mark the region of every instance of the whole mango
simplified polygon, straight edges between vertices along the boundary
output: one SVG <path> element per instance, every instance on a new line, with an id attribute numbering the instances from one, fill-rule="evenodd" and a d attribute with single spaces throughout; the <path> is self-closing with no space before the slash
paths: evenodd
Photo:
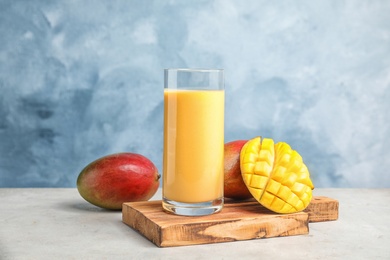
<path id="1" fill-rule="evenodd" d="M 145 201 L 149 200 L 156 192 L 159 186 L 159 180 L 160 176 L 156 167 L 149 159 L 139 154 L 133 153 L 118 153 L 105 156 L 94 161 L 87 165 L 80 173 L 77 180 L 77 188 L 81 196 L 90 203 L 102 208 L 116 210 L 121 210 L 123 202 Z"/>
<path id="2" fill-rule="evenodd" d="M 242 148 L 247 141 L 248 140 L 237 140 L 226 143 L 224 146 L 224 197 L 239 200 L 245 199 L 252 198 L 252 196 L 244 182 L 241 174 L 240 165 L 240 153 Z"/>

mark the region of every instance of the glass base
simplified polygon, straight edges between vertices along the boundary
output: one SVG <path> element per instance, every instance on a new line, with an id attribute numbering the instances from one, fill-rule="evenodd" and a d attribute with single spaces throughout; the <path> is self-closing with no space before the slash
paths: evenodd
<path id="1" fill-rule="evenodd" d="M 200 216 L 209 215 L 221 211 L 223 207 L 224 201 L 224 197 L 220 198 L 210 201 L 199 203 L 186 203 L 178 202 L 167 199 L 164 196 L 162 203 L 163 209 L 168 212 L 178 215 L 187 216 Z"/>

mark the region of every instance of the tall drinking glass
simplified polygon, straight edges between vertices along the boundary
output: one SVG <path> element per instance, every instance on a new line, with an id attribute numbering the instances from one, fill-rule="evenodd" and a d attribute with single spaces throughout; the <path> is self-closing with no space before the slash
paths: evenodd
<path id="1" fill-rule="evenodd" d="M 166 69 L 164 75 L 164 138 L 163 173 L 163 210 L 179 215 L 196 216 L 212 214 L 221 210 L 223 206 L 224 158 L 224 74 L 222 69 Z"/>

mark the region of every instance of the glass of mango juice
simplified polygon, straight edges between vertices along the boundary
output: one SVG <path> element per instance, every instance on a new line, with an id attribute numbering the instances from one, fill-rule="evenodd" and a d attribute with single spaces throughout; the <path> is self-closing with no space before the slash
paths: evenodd
<path id="1" fill-rule="evenodd" d="M 220 69 L 165 69 L 164 74 L 164 141 L 163 164 L 163 198 L 162 205 L 164 210 L 177 215 L 194 216 L 207 215 L 221 211 L 224 201 L 223 193 L 224 169 L 224 71 Z"/>

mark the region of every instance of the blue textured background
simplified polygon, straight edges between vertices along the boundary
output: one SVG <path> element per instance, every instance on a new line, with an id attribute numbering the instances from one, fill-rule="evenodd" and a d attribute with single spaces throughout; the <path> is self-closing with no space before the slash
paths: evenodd
<path id="1" fill-rule="evenodd" d="M 88 163 L 104 155 L 125 151 L 140 153 L 150 158 L 161 171 L 162 162 L 163 82 L 163 69 L 169 67 L 191 67 L 224 68 L 226 80 L 226 123 L 225 140 L 247 139 L 260 135 L 287 142 L 302 155 L 311 172 L 314 184 L 318 187 L 390 187 L 390 1 L 276 1 L 124 1 L 24 1 L 0 0 L 0 187 L 74 187 L 79 172 Z"/>

